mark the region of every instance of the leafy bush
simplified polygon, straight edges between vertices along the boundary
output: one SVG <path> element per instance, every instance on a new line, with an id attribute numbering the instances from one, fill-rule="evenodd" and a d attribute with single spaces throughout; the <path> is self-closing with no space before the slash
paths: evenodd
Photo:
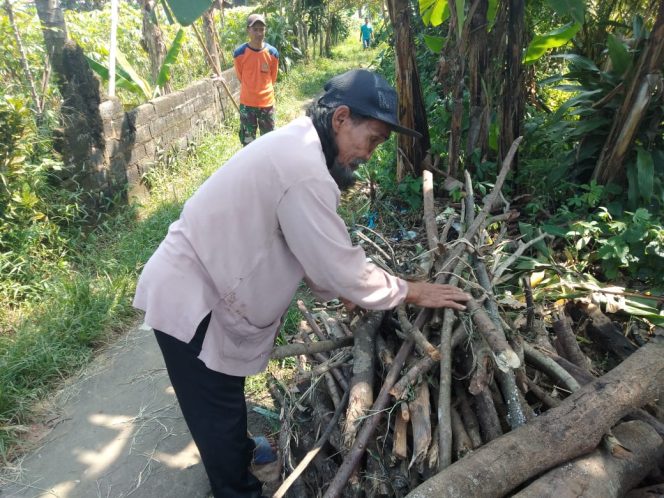
<path id="1" fill-rule="evenodd" d="M 267 18 L 268 28 L 266 34 L 266 41 L 278 49 L 280 56 L 280 66 L 282 70 L 288 72 L 294 62 L 303 58 L 303 54 L 297 46 L 297 38 L 292 27 L 289 23 L 287 18 L 277 13 L 275 13 Z"/>
<path id="2" fill-rule="evenodd" d="M 632 31 L 624 34 L 624 39 L 610 34 L 606 38 L 603 61 L 594 61 L 577 54 L 570 53 L 557 56 L 568 63 L 568 71 L 564 74 L 555 74 L 542 83 L 561 83 L 553 88 L 573 94 L 542 124 L 551 144 L 564 142 L 565 153 L 558 155 L 558 166 L 551 170 L 557 177 L 580 183 L 587 182 L 593 169 L 597 163 L 614 121 L 614 116 L 624 100 L 626 90 L 631 86 L 636 75 L 635 64 L 649 35 L 641 19 L 637 15 L 634 19 Z M 655 211 L 664 207 L 664 137 L 658 129 L 661 111 L 658 99 L 651 99 L 646 115 L 637 131 L 633 144 L 625 157 L 624 169 L 626 173 L 627 197 L 624 208 L 634 211 L 639 207 L 652 207 Z"/>
<path id="3" fill-rule="evenodd" d="M 620 278 L 622 272 L 650 286 L 664 288 L 664 275 L 661 271 L 661 262 L 664 257 L 664 225 L 645 209 L 641 208 L 632 213 L 627 211 L 621 219 L 614 218 L 606 208 L 600 208 L 585 220 L 577 221 L 570 224 L 569 230 L 564 231 L 549 226 L 547 230 L 557 235 L 562 235 L 571 243 L 568 254 L 572 259 L 583 262 L 590 266 L 599 265 L 603 276 L 609 280 Z"/>
<path id="4" fill-rule="evenodd" d="M 54 174 L 63 167 L 60 163 L 52 159 L 36 156 L 33 145 L 37 137 L 33 125 L 31 113 L 24 99 L 8 96 L 0 96 L 0 270 L 5 278 L 0 281 L 0 302 L 5 305 L 14 303 L 30 295 L 37 297 L 47 283 L 47 277 L 65 266 L 62 259 L 68 250 L 68 236 L 63 233 L 63 228 L 76 226 L 85 220 L 86 215 L 78 201 L 77 194 L 56 188 L 53 181 Z"/>

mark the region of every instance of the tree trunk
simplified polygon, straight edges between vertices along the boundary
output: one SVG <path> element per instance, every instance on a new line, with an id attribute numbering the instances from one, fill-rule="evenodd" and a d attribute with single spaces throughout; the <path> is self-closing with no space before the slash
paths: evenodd
<path id="1" fill-rule="evenodd" d="M 388 8 L 395 35 L 396 69 L 396 83 L 398 95 L 399 119 L 401 125 L 418 131 L 424 136 L 421 140 L 402 134 L 397 134 L 397 167 L 396 178 L 398 182 L 404 179 L 407 172 L 416 177 L 421 176 L 422 162 L 425 153 L 430 147 L 430 142 L 427 120 L 421 86 L 415 58 L 415 48 L 410 23 L 410 4 L 408 0 L 387 0 Z"/>
<path id="2" fill-rule="evenodd" d="M 99 109 L 101 98 L 99 81 L 91 70 L 81 48 L 74 42 L 67 39 L 67 32 L 63 12 L 58 0 L 37 0 L 36 5 L 42 28 L 45 43 L 63 100 L 60 111 L 62 127 L 59 147 L 66 167 L 60 178 L 64 186 L 82 187 L 88 192 L 87 202 L 93 209 L 105 204 L 104 197 L 111 197 L 126 185 L 126 172 L 107 171 L 104 155 L 105 145 L 102 120 Z"/>
<path id="3" fill-rule="evenodd" d="M 450 18 L 448 30 L 447 42 L 440 56 L 437 66 L 436 78 L 442 85 L 442 92 L 445 96 L 449 95 L 451 111 L 451 119 L 448 144 L 446 174 L 456 179 L 459 175 L 461 155 L 461 142 L 463 111 L 463 96 L 465 85 L 465 69 L 466 65 L 464 36 L 460 36 L 457 26 L 458 20 L 456 13 L 456 3 L 452 0 L 448 0 L 450 12 Z"/>
<path id="4" fill-rule="evenodd" d="M 488 81 L 487 72 L 488 65 L 487 60 L 488 45 L 487 34 L 487 22 L 488 0 L 478 0 L 477 7 L 471 20 L 468 50 L 468 68 L 470 105 L 469 124 L 466 148 L 466 156 L 470 159 L 475 149 L 479 149 L 479 155 L 480 159 L 485 156 L 488 142 L 488 123 L 490 106 L 484 88 Z M 469 159 L 465 164 L 470 171 L 474 170 L 474 166 Z"/>
<path id="5" fill-rule="evenodd" d="M 62 56 L 65 42 L 67 39 L 67 32 L 63 12 L 61 8 L 59 0 L 35 0 L 37 10 L 41 25 L 47 53 L 57 78 L 62 80 L 63 76 Z"/>
<path id="6" fill-rule="evenodd" d="M 214 17 L 215 6 L 214 4 L 203 14 L 202 19 L 204 35 L 207 50 L 213 62 L 213 69 L 216 73 L 216 68 L 222 69 L 219 47 L 217 41 Z"/>
<path id="7" fill-rule="evenodd" d="M 614 118 L 612 127 L 591 177 L 600 184 L 612 182 L 621 183 L 624 179 L 625 173 L 624 160 L 642 121 L 646 114 L 648 106 L 653 96 L 661 85 L 662 79 L 661 68 L 664 63 L 664 0 L 659 0 L 658 12 L 656 21 L 650 36 L 645 45 L 637 62 L 637 67 L 622 104 Z"/>
<path id="8" fill-rule="evenodd" d="M 509 10 L 507 22 L 508 28 L 505 61 L 505 66 L 502 109 L 500 133 L 499 156 L 503 157 L 515 138 L 521 135 L 521 127 L 524 110 L 524 73 L 522 61 L 522 55 L 525 42 L 524 38 L 525 28 L 525 9 L 524 0 L 508 0 Z M 518 171 L 518 154 L 514 160 L 513 170 L 516 175 Z"/>
<path id="9" fill-rule="evenodd" d="M 550 471 L 523 490 L 512 497 L 514 498 L 575 498 L 580 496 L 610 498 L 619 498 L 645 478 L 664 454 L 663 440 L 651 426 L 644 422 L 631 421 L 622 423 L 613 429 L 612 433 L 620 444 L 611 446 L 602 445 L 590 454 L 576 459 Z"/>
<path id="10" fill-rule="evenodd" d="M 613 370 L 602 377 L 583 387 L 562 402 L 559 407 L 551 409 L 533 421 L 493 441 L 439 473 L 408 494 L 408 498 L 503 496 L 528 479 L 544 471 L 594 449 L 604 435 L 616 422 L 639 406 L 652 402 L 661 395 L 664 384 L 664 339 L 657 336 Z"/>
<path id="11" fill-rule="evenodd" d="M 159 27 L 155 9 L 155 4 L 154 0 L 142 0 L 141 4 L 142 18 L 142 32 L 144 47 L 148 54 L 150 62 L 151 83 L 155 84 L 158 78 L 159 73 L 166 54 L 166 49 L 161 30 Z M 168 81 L 164 86 L 163 93 L 171 93 L 171 85 Z"/>

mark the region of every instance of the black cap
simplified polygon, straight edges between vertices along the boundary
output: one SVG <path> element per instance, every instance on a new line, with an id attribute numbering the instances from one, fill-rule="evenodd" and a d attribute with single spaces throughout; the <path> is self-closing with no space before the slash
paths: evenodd
<path id="1" fill-rule="evenodd" d="M 354 113 L 384 122 L 390 126 L 394 131 L 422 139 L 422 135 L 418 132 L 400 125 L 398 119 L 397 93 L 381 75 L 364 69 L 355 69 L 334 77 L 327 82 L 324 87 L 325 93 L 318 99 L 318 103 L 330 107 L 336 107 L 342 105 L 348 106 Z"/>

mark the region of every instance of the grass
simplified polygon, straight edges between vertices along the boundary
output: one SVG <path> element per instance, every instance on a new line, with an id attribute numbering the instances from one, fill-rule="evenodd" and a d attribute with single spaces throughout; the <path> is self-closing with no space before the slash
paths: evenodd
<path id="1" fill-rule="evenodd" d="M 49 394 L 65 379 L 78 371 L 94 357 L 95 351 L 137 322 L 139 315 L 131 306 L 136 280 L 143 266 L 165 235 L 170 224 L 178 217 L 183 204 L 206 178 L 240 148 L 236 117 L 216 131 L 205 136 L 189 152 L 187 157 L 171 158 L 152 170 L 145 179 L 150 192 L 113 213 L 92 232 L 76 241 L 60 270 L 51 275 L 40 298 L 25 303 L 2 316 L 0 339 L 0 460 L 6 461 L 11 458 L 25 424 L 30 421 L 34 404 Z M 332 76 L 352 68 L 367 67 L 375 52 L 363 52 L 358 44 L 349 41 L 336 49 L 331 59 L 320 59 L 296 66 L 287 74 L 281 74 L 277 89 L 277 123 L 281 126 L 302 113 L 303 104 L 323 89 L 323 84 Z M 248 393 L 257 392 L 266 387 L 267 375 L 258 375 L 248 381 Z M 291 306 L 286 319 L 286 333 L 295 331 L 300 318 L 296 308 Z"/>

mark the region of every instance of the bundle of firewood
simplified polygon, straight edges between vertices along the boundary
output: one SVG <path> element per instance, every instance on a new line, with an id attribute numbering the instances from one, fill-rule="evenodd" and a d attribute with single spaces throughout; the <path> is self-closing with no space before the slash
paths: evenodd
<path id="1" fill-rule="evenodd" d="M 664 396 L 664 337 L 655 332 L 637 349 L 593 303 L 545 310 L 534 304 L 527 279 L 523 279 L 524 303 L 496 298 L 496 288 L 520 256 L 541 238 L 504 245 L 499 241 L 509 230 L 496 228 L 490 242 L 488 226 L 499 227 L 514 216 L 505 202 L 502 214 L 493 214 L 502 197 L 500 191 L 519 142 L 515 143 L 507 154 L 493 190 L 485 197 L 482 209 L 475 208 L 470 177 L 466 175 L 465 198 L 458 213 L 450 213 L 443 221 L 435 214 L 430 173 L 424 172 L 424 222 L 429 250 L 417 258 L 436 282 L 458 285 L 474 296 L 463 313 L 452 310 L 417 310 L 402 306 L 392 312 L 368 312 L 340 319 L 329 309 L 310 310 L 299 302 L 304 319 L 297 342 L 274 350 L 273 358 L 296 356 L 300 367 L 292 383 L 299 388 L 275 392 L 281 405 L 280 451 L 284 457 L 284 481 L 273 496 L 487 497 L 513 495 L 523 497 L 561 496 L 618 497 L 640 485 L 662 485 L 664 446 L 664 403 L 657 401 Z M 586 334 L 616 358 L 617 366 L 601 376 L 579 346 L 576 333 L 577 313 L 585 317 Z M 379 265 L 392 258 L 382 247 L 366 238 L 376 248 Z M 448 236 L 452 226 L 458 227 L 456 237 Z M 489 250 L 501 246 L 499 254 Z"/>

